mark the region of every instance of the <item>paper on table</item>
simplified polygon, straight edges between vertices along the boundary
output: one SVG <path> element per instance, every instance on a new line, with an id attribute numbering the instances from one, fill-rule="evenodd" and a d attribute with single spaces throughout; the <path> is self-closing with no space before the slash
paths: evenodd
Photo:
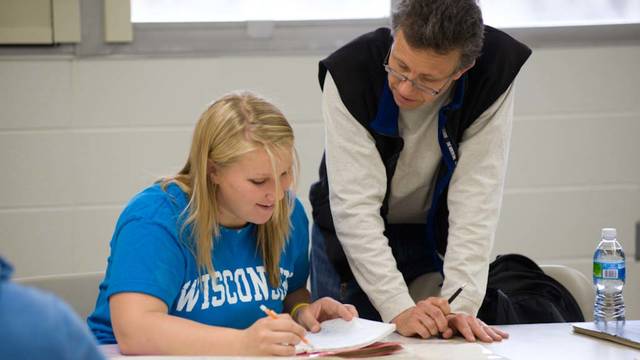
<path id="1" fill-rule="evenodd" d="M 640 349 L 640 321 L 627 321 L 624 325 L 616 327 L 615 325 L 607 328 L 602 325 L 597 325 L 593 322 L 577 323 L 572 324 L 573 326 L 574 332 L 616 342 L 625 345 L 638 349 Z"/>
<path id="2" fill-rule="evenodd" d="M 312 348 L 303 343 L 299 343 L 296 347 L 296 353 L 308 352 L 331 351 L 340 350 L 357 349 L 381 340 L 390 334 L 395 331 L 395 324 L 391 324 L 379 322 L 358 318 L 354 318 L 350 321 L 346 321 L 342 319 L 334 319 L 325 321 L 321 323 L 321 330 L 317 333 L 312 333 L 308 332 L 305 336 L 310 341 L 313 346 Z"/>

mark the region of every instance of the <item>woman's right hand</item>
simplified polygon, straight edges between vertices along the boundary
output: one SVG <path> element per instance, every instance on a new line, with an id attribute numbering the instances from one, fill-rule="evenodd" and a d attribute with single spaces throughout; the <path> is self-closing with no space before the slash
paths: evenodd
<path id="1" fill-rule="evenodd" d="M 279 314 L 277 319 L 266 317 L 261 318 L 243 332 L 243 348 L 247 355 L 262 355 L 291 356 L 295 355 L 295 345 L 299 343 L 305 334 L 305 329 L 300 325 L 293 321 L 289 314 Z"/>

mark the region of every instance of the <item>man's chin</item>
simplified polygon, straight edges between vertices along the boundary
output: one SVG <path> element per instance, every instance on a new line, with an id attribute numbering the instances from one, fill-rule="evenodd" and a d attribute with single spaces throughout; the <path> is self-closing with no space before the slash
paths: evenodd
<path id="1" fill-rule="evenodd" d="M 423 102 L 421 101 L 408 99 L 396 94 L 393 94 L 394 101 L 398 106 L 400 108 L 404 110 L 411 110 L 419 107 Z"/>

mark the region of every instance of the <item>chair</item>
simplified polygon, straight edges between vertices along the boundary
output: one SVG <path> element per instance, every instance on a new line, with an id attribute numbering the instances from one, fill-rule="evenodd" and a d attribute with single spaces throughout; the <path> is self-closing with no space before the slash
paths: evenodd
<path id="1" fill-rule="evenodd" d="M 410 295 L 415 302 L 434 296 L 440 296 L 441 285 L 443 281 L 442 275 L 438 272 L 434 272 L 430 273 L 427 273 L 417 277 L 416 279 L 411 282 L 408 287 Z"/>
<path id="2" fill-rule="evenodd" d="M 99 290 L 99 285 L 104 276 L 104 272 L 89 272 L 85 273 L 56 275 L 39 276 L 13 279 L 16 283 L 41 289 L 49 292 L 61 298 L 74 309 L 82 319 L 86 319 L 93 310 L 96 302 Z"/>
<path id="3" fill-rule="evenodd" d="M 586 321 L 593 321 L 593 309 L 595 294 L 592 283 L 584 274 L 573 268 L 562 265 L 540 265 L 540 267 L 545 273 L 559 282 L 573 295 L 581 310 Z"/>

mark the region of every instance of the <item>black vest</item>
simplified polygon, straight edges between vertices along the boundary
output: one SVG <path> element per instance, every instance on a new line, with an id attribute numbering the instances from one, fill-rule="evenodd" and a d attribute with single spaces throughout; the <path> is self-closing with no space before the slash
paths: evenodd
<path id="1" fill-rule="evenodd" d="M 475 65 L 456 82 L 453 91 L 453 100 L 440 109 L 438 119 L 438 140 L 443 157 L 437 175 L 432 203 L 427 216 L 426 226 L 413 224 L 399 227 L 387 224 L 386 219 L 391 182 L 399 156 L 404 146 L 403 140 L 398 134 L 398 108 L 393 99 L 389 89 L 383 63 L 393 41 L 390 30 L 386 28 L 380 28 L 355 39 L 319 63 L 319 81 L 322 89 L 327 70 L 337 86 L 341 99 L 351 114 L 374 138 L 376 147 L 385 167 L 387 178 L 387 188 L 381 211 L 386 227 L 385 235 L 391 239 L 398 231 L 403 238 L 420 238 L 432 262 L 431 269 L 442 270 L 442 262 L 436 253 L 445 254 L 448 234 L 448 222 L 447 193 L 449 181 L 457 163 L 458 145 L 465 130 L 506 91 L 531 53 L 529 48 L 501 31 L 485 25 L 484 42 L 481 55 L 476 61 Z M 330 207 L 325 160 L 323 156 L 319 172 L 320 180 L 311 186 L 310 199 L 313 209 L 313 219 L 324 235 L 328 255 L 343 281 L 351 279 L 352 275 L 342 248 L 335 233 Z"/>

